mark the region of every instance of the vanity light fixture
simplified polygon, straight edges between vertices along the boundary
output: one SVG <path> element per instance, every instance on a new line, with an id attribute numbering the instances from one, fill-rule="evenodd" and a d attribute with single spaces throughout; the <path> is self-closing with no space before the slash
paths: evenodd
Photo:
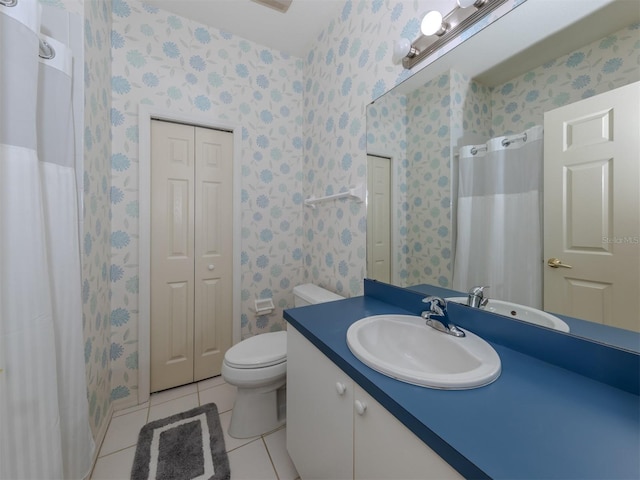
<path id="1" fill-rule="evenodd" d="M 487 4 L 487 0 L 457 0 L 457 4 L 458 4 L 460 8 L 468 8 L 472 6 L 476 7 L 477 8 L 481 8 L 486 2 Z"/>
<path id="2" fill-rule="evenodd" d="M 405 69 L 410 69 L 429 55 L 456 37 L 465 30 L 504 4 L 508 0 L 457 0 L 457 5 L 453 10 L 443 17 L 439 11 L 431 11 L 426 14 L 421 23 L 421 35 L 412 42 L 403 38 L 395 43 L 393 58 L 395 62 L 401 61 Z"/>

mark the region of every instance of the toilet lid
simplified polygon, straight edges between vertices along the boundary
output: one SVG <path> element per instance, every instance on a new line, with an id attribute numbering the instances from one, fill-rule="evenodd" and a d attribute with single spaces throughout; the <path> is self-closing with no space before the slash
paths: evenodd
<path id="1" fill-rule="evenodd" d="M 286 331 L 281 331 L 262 334 L 245 339 L 229 349 L 225 355 L 225 361 L 229 366 L 237 368 L 254 368 L 265 367 L 278 364 L 286 361 Z"/>

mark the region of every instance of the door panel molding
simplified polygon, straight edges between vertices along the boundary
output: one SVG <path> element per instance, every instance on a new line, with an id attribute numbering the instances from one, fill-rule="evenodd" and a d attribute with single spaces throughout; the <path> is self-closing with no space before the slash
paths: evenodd
<path id="1" fill-rule="evenodd" d="M 151 166 L 150 162 L 151 154 L 151 120 L 155 119 L 226 131 L 233 133 L 233 197 L 239 199 L 241 192 L 241 125 L 209 115 L 204 115 L 176 112 L 154 106 L 140 104 L 138 117 L 139 137 L 139 286 L 138 341 L 138 395 L 137 402 L 131 401 L 131 405 L 147 402 L 150 395 L 150 281 L 151 204 L 150 200 L 151 188 L 150 180 Z M 233 257 L 233 289 L 232 338 L 234 344 L 240 341 L 241 328 L 240 321 L 241 307 L 240 292 L 241 288 L 240 277 L 240 249 L 235 249 Z M 240 224 L 240 202 L 233 202 L 233 245 L 241 245 Z M 123 408 L 129 405 L 122 404 Z"/>

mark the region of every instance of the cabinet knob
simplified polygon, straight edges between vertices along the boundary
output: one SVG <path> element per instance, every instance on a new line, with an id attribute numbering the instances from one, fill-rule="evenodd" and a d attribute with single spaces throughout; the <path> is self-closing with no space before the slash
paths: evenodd
<path id="1" fill-rule="evenodd" d="M 365 413 L 367 406 L 365 402 L 358 400 L 357 399 L 354 403 L 354 404 L 356 411 L 359 415 L 363 415 Z"/>
<path id="2" fill-rule="evenodd" d="M 336 382 L 336 390 L 339 395 L 343 395 L 344 394 L 346 390 L 346 386 L 344 383 L 340 382 Z"/>
<path id="3" fill-rule="evenodd" d="M 209 264 L 208 266 L 208 270 L 213 271 L 215 267 L 215 265 L 213 264 Z"/>

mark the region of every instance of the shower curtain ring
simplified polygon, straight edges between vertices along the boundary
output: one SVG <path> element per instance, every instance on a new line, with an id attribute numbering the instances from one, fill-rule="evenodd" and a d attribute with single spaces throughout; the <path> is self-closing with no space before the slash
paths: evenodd
<path id="1" fill-rule="evenodd" d="M 50 44 L 45 41 L 41 39 L 40 41 L 39 52 L 39 56 L 44 59 L 49 60 L 54 58 L 56 54 L 55 50 Z"/>
<path id="2" fill-rule="evenodd" d="M 17 5 L 18 1 L 19 0 L 0 0 L 0 5 L 8 7 L 13 7 Z"/>

